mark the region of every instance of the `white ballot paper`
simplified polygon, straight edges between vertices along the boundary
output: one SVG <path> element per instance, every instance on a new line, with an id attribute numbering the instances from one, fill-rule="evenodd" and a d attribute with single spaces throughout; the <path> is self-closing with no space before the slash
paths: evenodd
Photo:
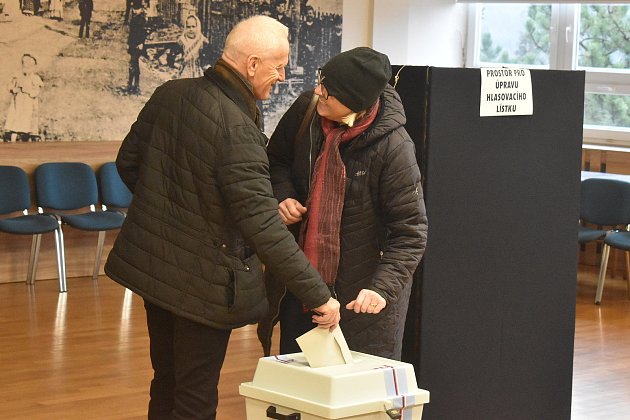
<path id="1" fill-rule="evenodd" d="M 313 368 L 353 363 L 353 359 L 340 327 L 338 326 L 331 332 L 329 329 L 316 327 L 296 339 L 298 344 L 309 364 Z"/>

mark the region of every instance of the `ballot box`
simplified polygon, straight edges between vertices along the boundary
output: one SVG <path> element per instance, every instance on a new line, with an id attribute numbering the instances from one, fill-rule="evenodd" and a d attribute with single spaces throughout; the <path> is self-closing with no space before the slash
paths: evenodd
<path id="1" fill-rule="evenodd" d="M 352 351 L 353 360 L 351 363 L 315 368 L 310 367 L 303 353 L 298 353 L 260 358 L 252 381 L 240 384 L 239 393 L 246 398 L 247 420 L 281 419 L 290 420 L 346 419 L 377 420 L 398 419 L 407 420 L 421 420 L 423 405 L 429 402 L 429 392 L 418 388 L 413 368 L 411 364 Z"/>

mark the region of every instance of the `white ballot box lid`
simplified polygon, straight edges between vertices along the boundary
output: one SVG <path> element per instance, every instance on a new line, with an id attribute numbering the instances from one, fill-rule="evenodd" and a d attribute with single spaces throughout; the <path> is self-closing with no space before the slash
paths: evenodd
<path id="1" fill-rule="evenodd" d="M 310 367 L 302 353 L 265 357 L 259 360 L 252 382 L 242 383 L 239 388 L 240 394 L 246 397 L 264 401 L 318 416 L 327 419 L 337 419 L 369 413 L 382 412 L 392 409 L 403 409 L 421 405 L 429 402 L 429 392 L 418 388 L 412 364 L 352 351 L 353 363 L 315 368 Z"/>

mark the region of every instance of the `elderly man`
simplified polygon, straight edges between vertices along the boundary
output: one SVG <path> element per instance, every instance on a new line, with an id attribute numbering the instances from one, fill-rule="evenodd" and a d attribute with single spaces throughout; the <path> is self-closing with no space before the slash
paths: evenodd
<path id="1" fill-rule="evenodd" d="M 116 161 L 121 177 L 134 195 L 126 221 L 110 254 L 105 269 L 110 277 L 144 298 L 150 339 L 150 352 L 154 375 L 150 391 L 149 418 L 215 419 L 218 400 L 217 386 L 231 330 L 257 321 L 267 310 L 260 261 L 312 311 L 312 321 L 324 328 L 333 328 L 339 323 L 339 305 L 317 272 L 310 264 L 279 217 L 270 182 L 265 147 L 267 139 L 260 131 L 261 117 L 255 101 L 268 98 L 274 83 L 283 80 L 289 49 L 287 28 L 271 17 L 257 16 L 238 23 L 227 37 L 222 57 L 203 77 L 170 81 L 156 89 L 123 142 Z"/>

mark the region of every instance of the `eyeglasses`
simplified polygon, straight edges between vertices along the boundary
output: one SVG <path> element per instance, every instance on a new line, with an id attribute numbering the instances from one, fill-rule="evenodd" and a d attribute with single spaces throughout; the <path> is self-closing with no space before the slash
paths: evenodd
<path id="1" fill-rule="evenodd" d="M 316 74 L 317 80 L 317 84 L 320 88 L 321 95 L 320 96 L 324 98 L 326 100 L 328 100 L 329 96 L 329 94 L 327 90 L 323 84 L 323 80 L 325 79 L 325 76 L 322 77 L 322 73 L 321 75 L 322 69 L 318 67 Z"/>

